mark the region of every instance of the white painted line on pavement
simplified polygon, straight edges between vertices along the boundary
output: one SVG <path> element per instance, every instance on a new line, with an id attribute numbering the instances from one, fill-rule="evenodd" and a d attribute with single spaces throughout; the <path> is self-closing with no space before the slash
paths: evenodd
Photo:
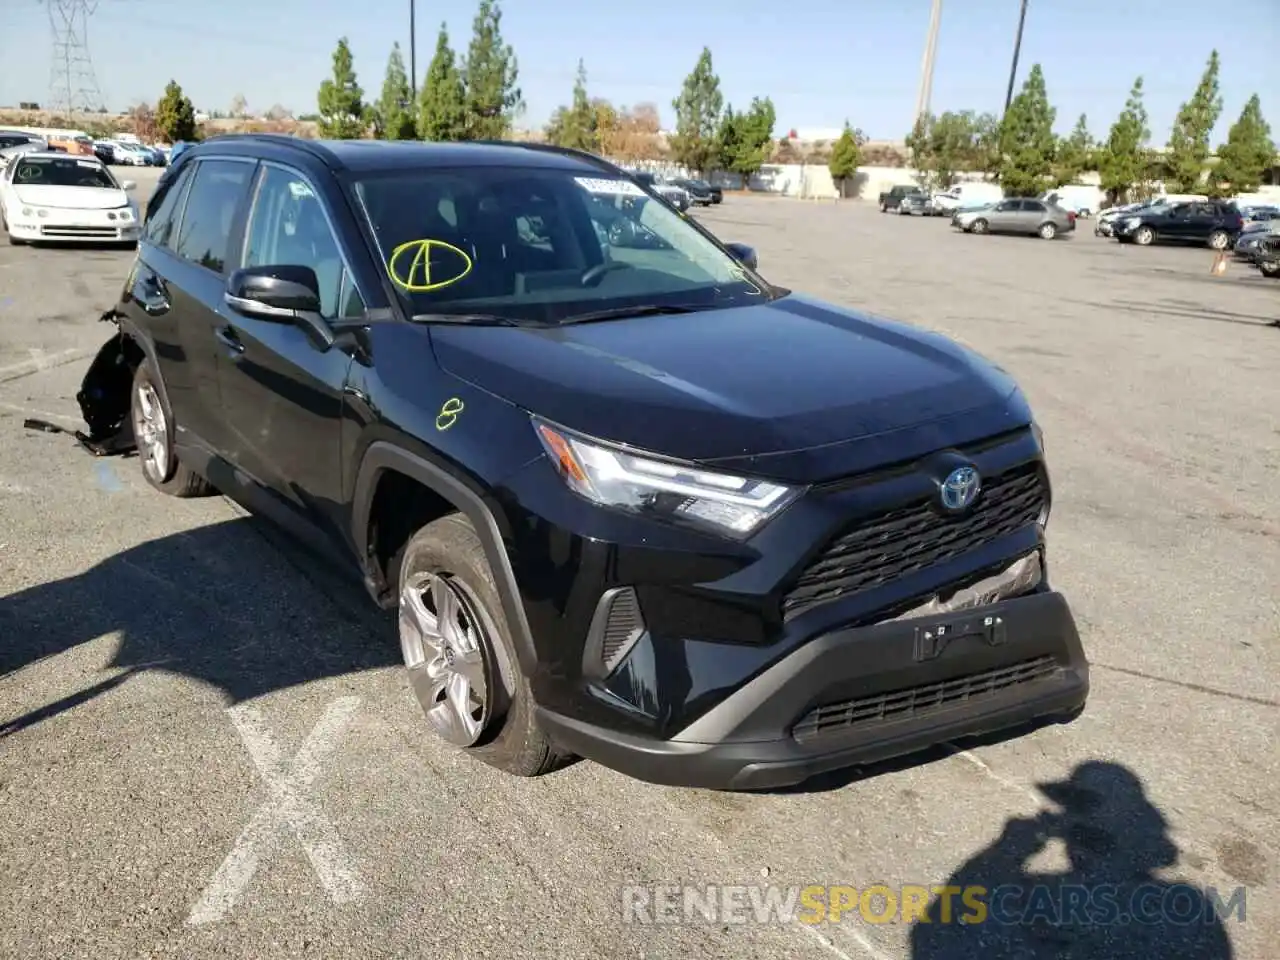
<path id="1" fill-rule="evenodd" d="M 67 349 L 52 353 L 46 353 L 38 348 L 30 348 L 31 359 L 21 363 L 0 367 L 0 383 L 10 382 L 40 371 L 63 365 L 81 359 L 88 359 L 94 355 L 96 351 L 86 351 L 74 349 Z"/>
<path id="2" fill-rule="evenodd" d="M 954 755 L 962 758 L 980 770 L 987 776 L 994 781 L 1005 787 L 1029 797 L 1037 807 L 1043 806 L 1042 798 L 1035 791 L 1023 784 L 998 774 L 984 761 L 971 751 L 956 748 L 952 743 L 945 745 Z"/>
<path id="3" fill-rule="evenodd" d="M 197 925 L 221 919 L 229 912 L 264 860 L 274 851 L 286 829 L 291 830 L 304 849 L 322 884 L 335 903 L 348 903 L 362 896 L 365 888 L 354 866 L 349 862 L 334 827 L 302 790 L 316 781 L 323 760 L 334 750 L 343 731 L 350 722 L 359 703 L 359 697 L 342 697 L 332 702 L 300 748 L 287 770 L 282 752 L 267 731 L 265 721 L 255 707 L 236 706 L 227 711 L 268 788 L 270 796 L 244 830 L 193 909 L 187 923 Z"/>
<path id="4" fill-rule="evenodd" d="M 796 924 L 831 954 L 844 960 L 855 960 L 852 956 L 844 952 L 831 940 L 814 927 L 801 923 Z M 872 960 L 894 960 L 894 958 L 881 951 L 863 934 L 851 928 L 844 931 L 853 939 Z"/>
<path id="5" fill-rule="evenodd" d="M 69 414 L 59 414 L 15 404 L 0 401 L 0 408 L 14 412 L 26 414 L 30 417 L 36 417 L 53 421 L 62 421 L 66 423 L 78 424 L 80 420 Z"/>

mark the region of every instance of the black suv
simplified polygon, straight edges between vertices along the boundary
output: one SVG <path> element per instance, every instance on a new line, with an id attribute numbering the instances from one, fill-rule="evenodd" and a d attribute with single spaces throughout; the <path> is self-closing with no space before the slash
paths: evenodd
<path id="1" fill-rule="evenodd" d="M 87 375 L 81 403 L 132 432 L 147 481 L 177 497 L 219 490 L 340 557 L 381 607 L 395 611 L 408 679 L 437 735 L 512 774 L 536 775 L 577 754 L 653 782 L 737 789 L 795 784 L 810 775 L 976 733 L 1074 717 L 1086 700 L 1089 671 L 1067 602 L 1047 584 L 1043 555 L 1051 495 L 1040 434 L 1022 394 L 1006 373 L 944 337 L 825 304 L 767 283 L 750 248 L 723 243 L 652 196 L 622 170 L 585 154 L 532 145 L 318 142 L 256 135 L 211 139 L 185 152 L 149 207 L 137 257 L 112 317 L 120 327 Z"/>
<path id="2" fill-rule="evenodd" d="M 1115 220 L 1112 227 L 1113 235 L 1118 241 L 1146 245 L 1157 241 L 1202 244 L 1216 250 L 1225 250 L 1230 248 L 1243 229 L 1243 219 L 1238 209 L 1232 204 L 1220 202 L 1202 201 L 1137 210 Z"/>

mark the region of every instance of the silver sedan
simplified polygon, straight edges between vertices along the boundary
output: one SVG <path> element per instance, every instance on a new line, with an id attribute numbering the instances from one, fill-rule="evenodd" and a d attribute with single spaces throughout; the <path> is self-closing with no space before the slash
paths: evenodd
<path id="1" fill-rule="evenodd" d="M 1074 231 L 1076 227 L 1076 217 L 1075 213 L 1036 199 L 1024 198 L 1009 198 L 979 209 L 960 212 L 953 217 L 952 224 L 965 232 L 974 234 L 997 233 L 1037 236 L 1049 240 Z"/>

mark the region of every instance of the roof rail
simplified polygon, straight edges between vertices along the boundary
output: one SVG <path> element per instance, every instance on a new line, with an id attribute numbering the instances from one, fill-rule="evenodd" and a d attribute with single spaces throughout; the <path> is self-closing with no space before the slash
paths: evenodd
<path id="1" fill-rule="evenodd" d="M 217 141 L 254 141 L 299 149 L 323 160 L 332 160 L 329 152 L 313 141 L 284 134 L 261 132 L 229 132 L 215 135 L 197 143 L 207 143 Z"/>
<path id="2" fill-rule="evenodd" d="M 597 167 L 612 172 L 625 174 L 624 170 L 608 160 L 604 158 L 585 150 L 544 143 L 521 141 L 489 140 L 472 141 L 480 144 L 519 148 L 543 152 L 560 154 L 578 159 Z"/>

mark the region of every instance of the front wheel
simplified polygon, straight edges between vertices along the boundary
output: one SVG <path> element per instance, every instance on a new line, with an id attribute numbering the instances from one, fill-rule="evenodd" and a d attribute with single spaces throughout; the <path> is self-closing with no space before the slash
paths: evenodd
<path id="1" fill-rule="evenodd" d="M 970 232 L 976 234 L 983 234 L 987 233 L 989 226 L 988 222 L 984 219 L 977 219 L 970 226 Z"/>
<path id="2" fill-rule="evenodd" d="M 1142 226 L 1133 234 L 1132 239 L 1135 244 L 1142 246 L 1150 245 L 1154 241 L 1155 237 L 1154 231 L 1150 227 Z"/>
<path id="3" fill-rule="evenodd" d="M 1208 239 L 1208 244 L 1211 249 L 1218 250 L 1225 250 L 1230 242 L 1230 236 L 1224 231 L 1219 230 L 1212 233 Z"/>
<path id="4" fill-rule="evenodd" d="M 462 514 L 452 514 L 422 527 L 406 544 L 399 559 L 399 639 L 411 686 L 431 729 L 440 739 L 509 774 L 525 777 L 540 776 L 562 765 L 569 757 L 556 749 L 537 724 L 530 684 L 522 671 L 493 576 L 482 545 L 471 523 Z"/>
<path id="5" fill-rule="evenodd" d="M 134 438 L 145 479 L 152 486 L 163 493 L 180 498 L 203 496 L 216 492 L 207 481 L 179 461 L 174 450 L 174 421 L 158 376 L 153 370 L 149 361 L 144 360 L 135 371 L 131 401 L 131 419 Z"/>

